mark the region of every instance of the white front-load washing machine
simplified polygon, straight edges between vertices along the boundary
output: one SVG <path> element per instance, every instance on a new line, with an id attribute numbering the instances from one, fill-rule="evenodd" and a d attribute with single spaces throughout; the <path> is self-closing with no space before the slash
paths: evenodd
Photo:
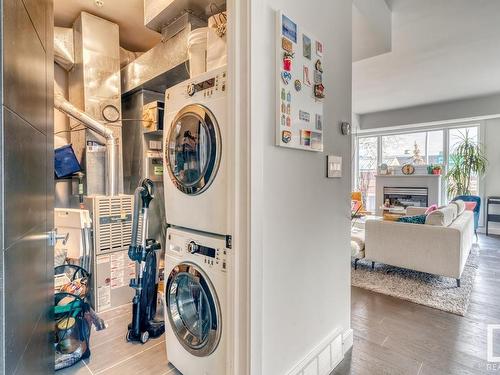
<path id="1" fill-rule="evenodd" d="M 227 158 L 227 70 L 225 66 L 205 73 L 166 90 L 165 95 L 164 140 L 164 188 L 167 224 L 222 235 L 228 235 L 227 214 L 228 203 Z"/>
<path id="2" fill-rule="evenodd" d="M 227 271 L 230 253 L 225 246 L 225 241 L 223 237 L 177 228 L 168 228 L 165 255 L 165 305 L 166 341 L 167 359 L 184 375 L 225 375 L 227 370 L 227 340 L 228 336 L 227 313 Z"/>

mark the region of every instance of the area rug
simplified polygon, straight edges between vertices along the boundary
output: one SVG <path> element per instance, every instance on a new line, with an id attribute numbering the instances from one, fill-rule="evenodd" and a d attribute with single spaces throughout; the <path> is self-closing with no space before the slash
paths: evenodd
<path id="1" fill-rule="evenodd" d="M 382 264 L 375 263 L 375 269 L 371 269 L 371 261 L 358 260 L 358 269 L 354 271 L 354 261 L 351 276 L 351 282 L 353 286 L 384 294 L 459 315 L 464 316 L 467 311 L 474 282 L 478 268 L 479 248 L 474 244 L 465 266 L 461 279 L 461 287 L 456 287 L 456 280 L 448 278 Z"/>

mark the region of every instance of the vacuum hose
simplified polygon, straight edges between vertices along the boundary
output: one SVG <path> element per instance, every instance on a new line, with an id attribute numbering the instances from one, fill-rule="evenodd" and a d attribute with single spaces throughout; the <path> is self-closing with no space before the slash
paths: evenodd
<path id="1" fill-rule="evenodd" d="M 129 249 L 129 256 L 132 260 L 141 261 L 143 256 L 142 250 L 146 248 L 146 240 L 148 232 L 146 215 L 150 204 L 154 197 L 153 190 L 153 182 L 146 178 L 141 181 L 141 184 L 135 189 L 134 196 L 134 205 L 132 229 L 131 243 Z M 142 219 L 142 228 L 139 228 L 139 223 Z"/>

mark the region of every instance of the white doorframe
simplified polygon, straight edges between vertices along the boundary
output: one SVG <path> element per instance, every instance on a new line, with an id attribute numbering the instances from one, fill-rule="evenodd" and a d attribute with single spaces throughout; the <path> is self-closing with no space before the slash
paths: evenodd
<path id="1" fill-rule="evenodd" d="M 233 238 L 231 264 L 229 278 L 229 302 L 232 312 L 228 318 L 228 325 L 231 329 L 231 334 L 228 341 L 228 375 L 250 375 L 250 197 L 250 31 L 250 0 L 227 0 L 228 16 L 228 67 L 229 93 L 228 97 L 229 117 L 228 127 L 231 143 L 226 147 L 231 156 L 230 175 L 231 186 L 230 209 L 229 213 Z"/>

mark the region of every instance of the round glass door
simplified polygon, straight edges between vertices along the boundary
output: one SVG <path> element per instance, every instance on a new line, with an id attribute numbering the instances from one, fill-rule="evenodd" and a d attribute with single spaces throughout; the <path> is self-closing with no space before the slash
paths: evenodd
<path id="1" fill-rule="evenodd" d="M 217 348 L 221 335 L 221 318 L 220 307 L 213 286 L 202 270 L 192 263 L 182 263 L 174 268 L 170 274 L 167 283 L 166 303 L 170 324 L 178 340 L 187 351 L 196 356 L 201 357 L 208 356 Z"/>
<path id="2" fill-rule="evenodd" d="M 172 181 L 179 190 L 189 195 L 199 194 L 209 187 L 216 175 L 219 165 L 221 154 L 221 141 L 220 132 L 215 117 L 207 108 L 201 105 L 188 105 L 181 110 L 174 119 L 170 128 L 168 136 L 168 143 L 165 149 L 168 172 Z"/>

